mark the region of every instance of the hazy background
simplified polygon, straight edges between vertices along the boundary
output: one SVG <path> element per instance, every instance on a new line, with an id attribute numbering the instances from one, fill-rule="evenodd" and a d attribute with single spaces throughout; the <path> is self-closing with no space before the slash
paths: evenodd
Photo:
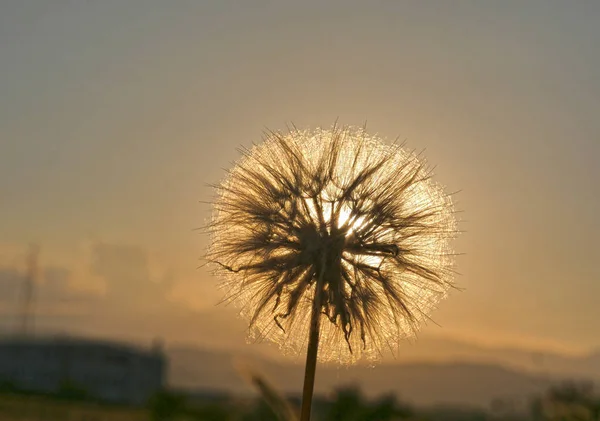
<path id="1" fill-rule="evenodd" d="M 278 129 L 291 121 L 299 126 L 328 126 L 338 117 L 341 124 L 368 124 L 369 130 L 391 139 L 406 139 L 410 148 L 423 149 L 448 191 L 463 190 L 457 197 L 466 233 L 454 244 L 460 253 L 458 285 L 466 290 L 452 295 L 433 316 L 435 322 L 422 330 L 438 354 L 457 341 L 470 344 L 583 354 L 600 346 L 599 190 L 600 172 L 600 3 L 593 1 L 327 1 L 204 1 L 121 0 L 85 1 L 4 0 L 0 2 L 0 330 L 14 330 L 16 305 L 29 241 L 41 244 L 42 283 L 36 291 L 37 331 L 70 332 L 147 341 L 158 335 L 167 341 L 235 351 L 257 349 L 244 345 L 244 324 L 231 307 L 214 307 L 220 297 L 216 281 L 203 269 L 196 269 L 208 239 L 194 230 L 209 216 L 210 189 L 204 184 L 218 182 L 238 155 L 236 147 L 260 140 L 263 127 Z"/>

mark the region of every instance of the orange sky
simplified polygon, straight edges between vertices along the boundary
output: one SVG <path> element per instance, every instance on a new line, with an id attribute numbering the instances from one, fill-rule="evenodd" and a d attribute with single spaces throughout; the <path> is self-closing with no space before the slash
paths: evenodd
<path id="1" fill-rule="evenodd" d="M 27 3 L 11 1 L 0 4 L 0 265 L 1 313 L 14 314 L 19 272 L 28 241 L 41 243 L 45 282 L 39 289 L 38 325 L 51 329 L 94 331 L 108 335 L 131 331 L 146 338 L 155 335 L 219 346 L 237 346 L 243 343 L 243 325 L 229 308 L 214 307 L 219 298 L 215 280 L 196 266 L 208 239 L 193 231 L 209 214 L 209 207 L 197 202 L 211 198 L 206 183 L 218 182 L 237 155 L 236 147 L 259 141 L 262 128 L 283 128 L 288 121 L 300 126 L 330 125 L 338 116 L 341 124 L 362 124 L 386 137 L 407 139 L 409 147 L 423 149 L 449 191 L 459 190 L 458 207 L 464 210 L 463 235 L 454 245 L 461 253 L 458 284 L 466 291 L 452 295 L 433 316 L 438 324 L 425 327 L 425 334 L 465 338 L 472 341 L 577 350 L 599 347 L 600 293 L 599 194 L 600 122 L 596 116 L 600 105 L 600 56 L 595 41 L 600 35 L 596 22 L 600 9 L 595 3 L 528 2 L 476 3 L 329 2 L 326 7 L 315 1 L 285 4 L 277 2 L 168 2 L 131 1 Z M 6 330 L 14 322 L 3 316 Z"/>

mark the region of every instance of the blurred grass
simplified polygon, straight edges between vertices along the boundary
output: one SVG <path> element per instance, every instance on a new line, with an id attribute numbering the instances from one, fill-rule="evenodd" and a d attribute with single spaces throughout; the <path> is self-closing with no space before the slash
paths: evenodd
<path id="1" fill-rule="evenodd" d="M 190 398 L 172 391 L 165 391 L 157 395 L 147 407 L 135 408 L 102 404 L 92 402 L 57 399 L 51 397 L 0 393 L 0 421 L 292 421 L 297 419 L 299 403 L 295 397 L 289 400 L 279 392 L 259 373 L 253 370 L 245 370 L 245 377 L 259 393 L 255 398 L 228 397 L 224 399 L 206 398 Z M 494 401 L 488 409 L 453 406 L 412 407 L 390 395 L 374 399 L 365 397 L 359 387 L 347 387 L 336 390 L 330 396 L 318 398 L 315 403 L 315 421 L 519 421 L 600 421 L 600 391 L 590 382 L 575 381 L 556 384 L 544 393 L 536 396 L 520 397 L 515 401 L 510 399 Z"/>
<path id="2" fill-rule="evenodd" d="M 150 421 L 149 411 L 143 408 L 128 408 L 107 406 L 91 403 L 60 401 L 45 397 L 8 395 L 0 395 L 0 421 L 106 421 Z"/>

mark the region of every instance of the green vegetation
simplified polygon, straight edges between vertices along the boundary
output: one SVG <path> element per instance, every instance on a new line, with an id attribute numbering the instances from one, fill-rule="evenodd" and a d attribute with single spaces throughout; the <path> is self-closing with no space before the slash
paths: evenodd
<path id="1" fill-rule="evenodd" d="M 92 399 L 90 395 L 84 387 L 82 387 L 75 383 L 67 380 L 62 383 L 55 397 L 62 400 L 71 401 L 84 401 Z"/>
<path id="2" fill-rule="evenodd" d="M 11 394 L 2 393 L 0 397 L 0 421 L 149 421 L 147 410 L 106 405 L 90 402 L 63 400 L 52 397 L 47 397 L 39 395 Z"/>
<path id="3" fill-rule="evenodd" d="M 159 393 L 152 398 L 149 403 L 149 407 L 150 417 L 152 421 L 166 421 L 175 419 L 186 410 L 186 402 L 184 396 L 173 392 L 164 391 Z"/>
<path id="4" fill-rule="evenodd" d="M 398 403 L 394 396 L 386 396 L 373 402 L 368 402 L 357 388 L 346 388 L 338 391 L 333 400 L 324 403 L 322 411 L 324 413 L 322 419 L 330 421 L 375 421 L 412 419 L 414 412 L 409 406 Z"/>
<path id="5" fill-rule="evenodd" d="M 600 392 L 590 383 L 566 383 L 552 388 L 543 395 L 525 398 L 526 405 L 518 407 L 509 401 L 492 402 L 488 411 L 454 407 L 415 408 L 400 402 L 392 396 L 386 396 L 376 399 L 368 399 L 356 388 L 342 388 L 327 398 L 316 398 L 314 408 L 314 420 L 319 421 L 560 421 L 600 421 Z M 158 394 L 150 401 L 147 408 L 133 408 L 114 406 L 83 400 L 78 396 L 73 401 L 65 398 L 10 393 L 5 389 L 0 395 L 0 421 L 221 421 L 289 421 L 289 415 L 276 415 L 278 405 L 272 395 L 264 399 L 239 399 L 229 398 L 221 400 L 208 399 L 202 400 L 186 398 L 183 394 L 165 391 Z M 292 400 L 289 407 L 299 413 L 299 400 Z M 65 388 L 70 394 L 74 389 Z"/>
<path id="6" fill-rule="evenodd" d="M 571 382 L 555 386 L 541 396 L 524 397 L 521 406 L 509 401 L 499 400 L 491 403 L 488 410 L 454 407 L 416 408 L 398 401 L 394 396 L 386 396 L 371 400 L 367 399 L 358 388 L 343 388 L 338 390 L 329 398 L 316 398 L 314 408 L 314 417 L 316 421 L 499 421 L 600 421 L 600 392 L 590 383 Z M 291 421 L 289 416 L 282 416 L 280 409 L 282 403 L 278 402 L 272 391 L 265 392 L 266 388 L 260 388 L 262 398 L 249 402 L 230 401 L 219 404 L 213 402 L 200 405 L 188 405 L 179 401 L 179 414 L 173 414 L 173 420 L 269 421 Z M 299 400 L 290 405 L 299 413 Z"/>

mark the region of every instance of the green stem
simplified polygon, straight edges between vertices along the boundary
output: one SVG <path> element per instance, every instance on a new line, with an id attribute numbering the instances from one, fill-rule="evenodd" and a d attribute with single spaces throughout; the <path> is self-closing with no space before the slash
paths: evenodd
<path id="1" fill-rule="evenodd" d="M 311 316 L 310 329 L 305 368 L 305 373 L 303 389 L 301 413 L 300 421 L 310 421 L 313 394 L 317 359 L 319 342 L 322 292 L 324 273 L 324 265 L 323 263 L 317 281 Z"/>

